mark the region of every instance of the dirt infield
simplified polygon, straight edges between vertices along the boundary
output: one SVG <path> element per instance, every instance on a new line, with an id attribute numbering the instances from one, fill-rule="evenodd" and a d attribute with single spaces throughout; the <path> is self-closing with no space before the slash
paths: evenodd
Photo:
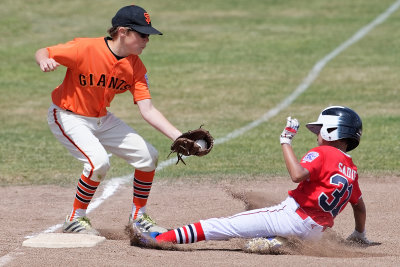
<path id="1" fill-rule="evenodd" d="M 334 228 L 326 234 L 324 241 L 318 244 L 309 244 L 300 251 L 295 251 L 282 255 L 261 255 L 242 252 L 243 240 L 213 241 L 187 245 L 180 245 L 176 251 L 152 250 L 129 246 L 129 237 L 123 232 L 127 222 L 131 207 L 132 189 L 130 185 L 124 186 L 90 214 L 93 226 L 97 228 L 108 240 L 93 248 L 54 249 L 21 247 L 25 237 L 45 230 L 52 226 L 62 223 L 71 206 L 74 195 L 74 185 L 68 188 L 55 186 L 9 187 L 0 188 L 1 199 L 0 266 L 82 266 L 145 266 L 202 266 L 206 265 L 219 266 L 269 266 L 273 265 L 290 266 L 296 265 L 319 266 L 338 265 L 355 266 L 400 266 L 400 247 L 398 225 L 400 221 L 399 202 L 400 181 L 398 177 L 376 178 L 362 177 L 360 184 L 367 207 L 367 236 L 372 240 L 383 244 L 365 248 L 343 246 L 331 237 L 344 238 L 353 231 L 354 224 L 351 207 L 347 207 L 336 219 Z M 255 208 L 274 204 L 284 199 L 288 190 L 296 186 L 285 178 L 275 178 L 264 181 L 259 177 L 254 181 L 246 180 L 215 182 L 210 181 L 194 182 L 183 180 L 172 182 L 155 182 L 152 191 L 147 211 L 161 225 L 172 228 L 207 218 L 231 215 L 249 208 Z M 247 204 L 242 201 L 243 196 L 249 200 Z M 100 191 L 95 196 L 100 196 Z"/>

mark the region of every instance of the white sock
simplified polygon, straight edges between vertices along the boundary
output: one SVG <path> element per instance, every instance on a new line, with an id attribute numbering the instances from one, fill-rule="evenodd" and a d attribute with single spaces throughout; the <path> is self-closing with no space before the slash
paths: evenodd
<path id="1" fill-rule="evenodd" d="M 146 209 L 146 206 L 142 207 L 137 211 L 137 215 L 136 219 L 137 218 L 141 216 L 145 213 Z M 131 217 L 134 218 L 134 216 L 136 212 L 136 207 L 137 206 L 133 205 Z"/>
<path id="2" fill-rule="evenodd" d="M 70 216 L 70 220 L 72 220 L 82 217 L 86 216 L 86 209 L 76 209 L 74 213 L 74 210 L 72 210 Z"/>

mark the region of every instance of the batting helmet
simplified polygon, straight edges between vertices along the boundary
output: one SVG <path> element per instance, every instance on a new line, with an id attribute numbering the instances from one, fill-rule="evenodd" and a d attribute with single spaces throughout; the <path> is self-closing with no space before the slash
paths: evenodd
<path id="1" fill-rule="evenodd" d="M 339 106 L 331 106 L 324 109 L 319 116 L 318 120 L 316 122 L 308 123 L 306 126 L 310 131 L 316 134 L 320 133 L 322 138 L 327 141 L 333 141 L 343 139 L 347 139 L 348 141 L 347 151 L 350 151 L 356 148 L 359 144 L 362 133 L 362 123 L 361 119 L 356 112 L 351 109 L 347 107 Z"/>

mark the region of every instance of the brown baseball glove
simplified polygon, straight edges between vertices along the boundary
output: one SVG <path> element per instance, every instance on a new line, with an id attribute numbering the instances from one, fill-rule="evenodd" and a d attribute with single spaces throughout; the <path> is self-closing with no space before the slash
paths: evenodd
<path id="1" fill-rule="evenodd" d="M 203 156 L 209 153 L 213 147 L 214 139 L 208 131 L 200 127 L 199 129 L 189 131 L 184 133 L 180 136 L 172 143 L 171 147 L 171 151 L 169 155 L 172 153 L 177 153 L 178 160 L 176 164 L 178 164 L 180 160 L 186 165 L 181 156 L 189 156 L 193 155 L 198 156 Z M 198 141 L 200 140 L 204 140 L 206 142 Z M 201 145 L 203 142 L 204 146 Z"/>

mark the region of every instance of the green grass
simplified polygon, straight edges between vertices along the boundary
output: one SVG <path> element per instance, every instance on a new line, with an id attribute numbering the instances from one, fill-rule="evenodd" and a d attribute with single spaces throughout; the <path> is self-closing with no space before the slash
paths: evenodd
<path id="1" fill-rule="evenodd" d="M 205 1 L 135 1 L 150 12 L 154 26 L 163 32 L 164 36 L 152 36 L 149 44 L 141 57 L 149 72 L 153 102 L 173 124 L 183 131 L 195 128 L 202 124 L 218 139 L 257 119 L 290 94 L 301 82 L 315 63 L 388 8 L 393 0 L 276 1 L 241 1 L 237 0 Z M 288 115 L 296 116 L 301 122 L 300 132 L 293 143 L 298 158 L 316 144 L 316 139 L 304 126 L 307 122 L 316 120 L 320 110 L 329 105 L 345 105 L 354 108 L 363 119 L 364 128 L 361 146 L 351 153 L 362 175 L 399 175 L 399 156 L 400 108 L 399 102 L 400 66 L 398 51 L 400 45 L 399 20 L 398 12 L 329 63 L 316 80 L 292 105 L 267 122 L 237 138 L 218 146 L 207 157 L 186 159 L 187 165 L 169 166 L 156 174 L 159 179 L 208 177 L 213 179 L 265 177 L 287 175 L 278 139 Z M 49 1 L 19 1 L 3 0 L 0 12 L 0 110 L 0 185 L 35 184 L 66 184 L 75 183 L 82 167 L 51 134 L 46 120 L 51 90 L 61 82 L 65 72 L 63 67 L 52 73 L 41 73 L 34 61 L 34 53 L 39 48 L 68 41 L 75 37 L 95 37 L 105 35 L 112 17 L 120 7 L 129 3 L 125 1 Z M 160 161 L 165 160 L 169 152 L 170 140 L 143 122 L 129 92 L 116 97 L 109 109 L 137 130 L 160 151 Z M 132 168 L 119 158 L 112 157 L 112 167 L 108 178 L 132 173 Z"/>

